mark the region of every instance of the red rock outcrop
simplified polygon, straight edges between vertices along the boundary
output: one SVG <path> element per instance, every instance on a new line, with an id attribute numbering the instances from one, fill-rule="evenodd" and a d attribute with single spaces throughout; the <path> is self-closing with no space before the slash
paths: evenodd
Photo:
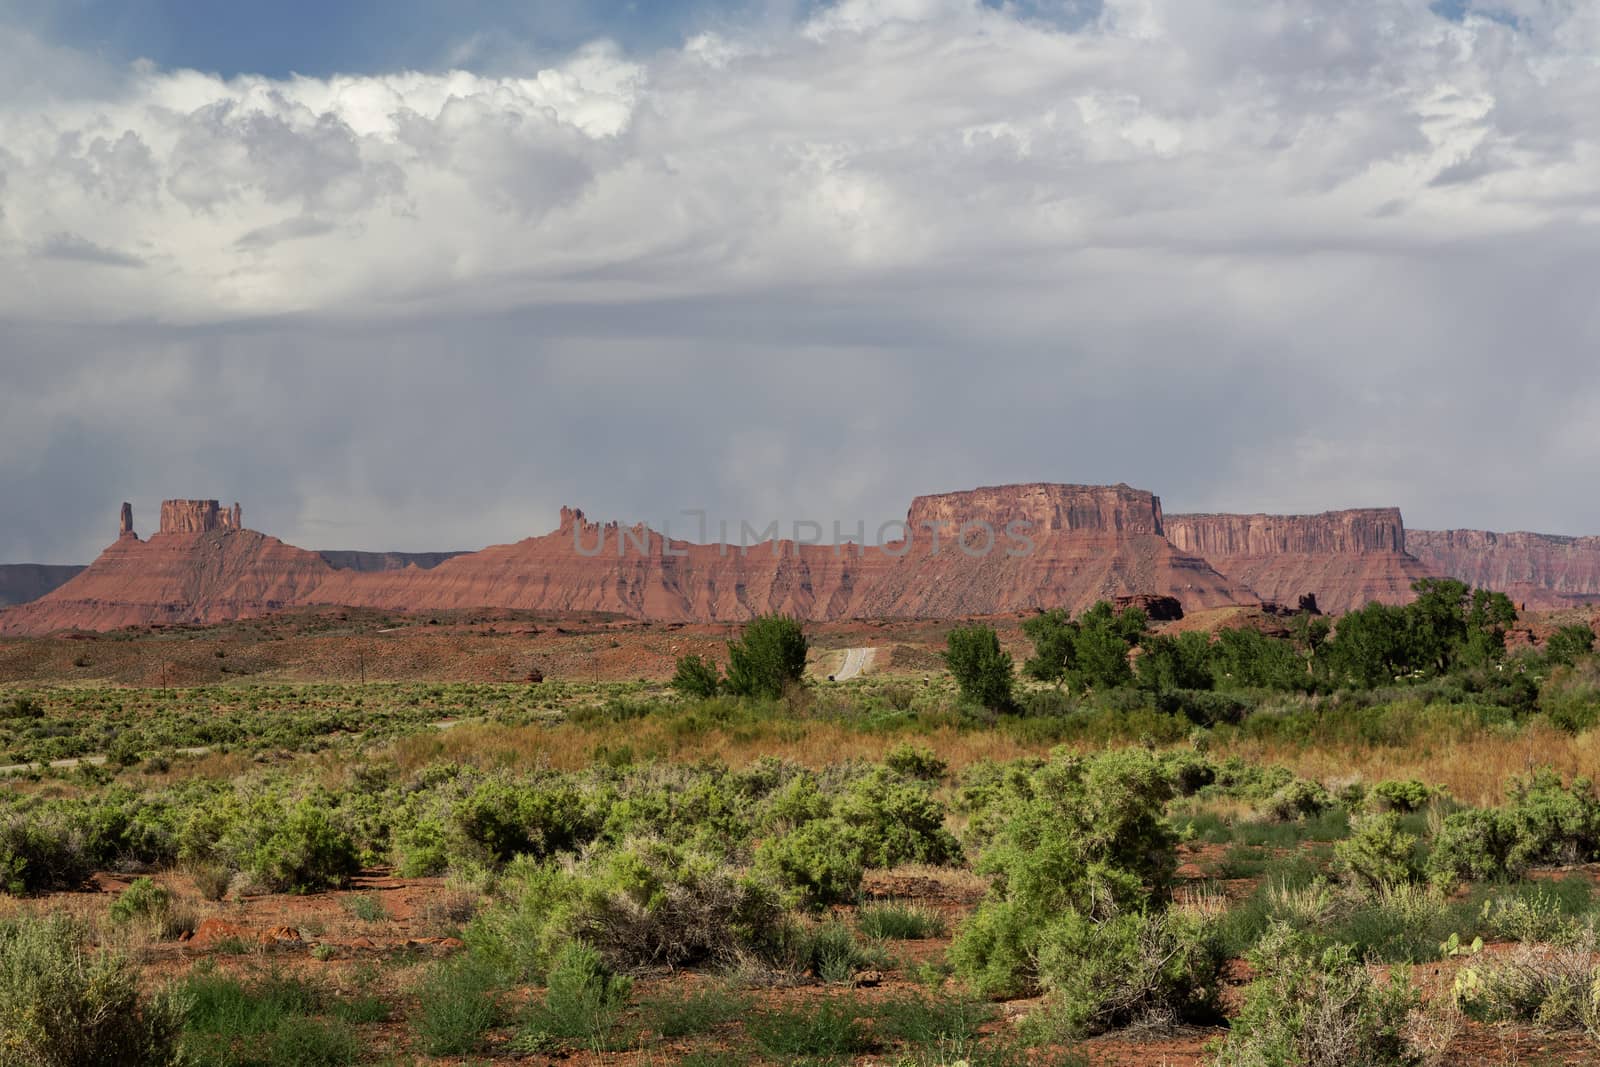
<path id="1" fill-rule="evenodd" d="M 163 502 L 159 532 L 166 533 L 199 533 L 217 530 L 243 530 L 241 505 L 236 502 L 229 508 L 223 509 L 216 500 L 168 500 Z"/>
<path id="2" fill-rule="evenodd" d="M 1311 515 L 1164 515 L 1158 497 L 1129 487 L 1027 484 L 920 497 L 912 503 L 899 538 L 877 546 L 804 544 L 778 539 L 747 546 L 691 544 L 639 526 L 600 525 L 567 508 L 553 533 L 472 553 L 312 553 L 242 528 L 239 504 L 225 510 L 213 500 L 164 501 L 159 532 L 145 543 L 133 532 L 131 509 L 123 508 L 117 541 L 81 575 L 50 568 L 66 584 L 0 616 L 0 632 L 28 633 L 68 627 L 105 628 L 134 623 L 216 621 L 298 605 L 349 605 L 401 610 L 497 608 L 616 613 L 671 621 L 725 621 L 778 610 L 817 620 L 850 617 L 957 617 L 1056 607 L 1079 610 L 1100 599 L 1172 597 L 1187 611 L 1238 603 L 1297 603 L 1306 595 L 1334 614 L 1374 601 L 1404 602 L 1415 579 L 1448 573 L 1470 583 L 1504 590 L 1534 607 L 1563 606 L 1600 595 L 1600 539 L 1456 531 L 1407 533 L 1397 509 L 1367 509 Z"/>
<path id="3" fill-rule="evenodd" d="M 1476 586 L 1501 590 L 1532 609 L 1557 609 L 1600 600 L 1600 537 L 1574 537 L 1521 532 L 1503 533 L 1460 529 L 1441 531 L 1408 531 L 1407 550 L 1434 570 Z"/>
<path id="4" fill-rule="evenodd" d="M 119 525 L 119 538 L 137 537 L 133 524 L 133 513 L 131 503 L 125 502 L 121 505 Z"/>
<path id="5" fill-rule="evenodd" d="M 1292 603 L 1310 593 L 1325 612 L 1341 613 L 1374 601 L 1403 604 L 1413 598 L 1410 585 L 1418 579 L 1439 573 L 1406 552 L 1407 534 L 1398 508 L 1340 510 L 1316 515 L 1202 514 L 1166 516 L 1166 535 L 1180 551 L 1203 557 L 1228 579 L 1253 591 L 1263 602 Z"/>
<path id="6" fill-rule="evenodd" d="M 162 510 L 163 531 L 146 540 L 121 536 L 82 572 L 43 597 L 0 614 L 0 633 L 27 634 L 70 628 L 97 630 L 155 623 L 213 622 L 251 616 L 297 604 L 334 572 L 319 556 L 255 531 L 233 528 L 235 509 L 224 512 L 212 501 L 167 501 Z"/>
<path id="7" fill-rule="evenodd" d="M 1228 582 L 1205 560 L 1177 550 L 1164 535 L 1160 498 L 1130 487 L 1027 484 L 917 498 L 906 521 L 915 536 L 913 542 L 884 545 L 884 554 L 905 553 L 860 584 L 849 615 L 873 617 L 956 617 L 1058 607 L 1079 611 L 1099 600 L 1144 593 L 1175 596 L 1189 610 L 1251 600 L 1250 592 Z M 969 529 L 965 547 L 981 547 L 993 530 L 997 548 L 987 552 L 951 551 L 950 539 L 965 524 L 988 524 Z M 937 545 L 924 529 L 942 529 L 945 541 Z"/>
<path id="8" fill-rule="evenodd" d="M 776 610 L 815 620 L 855 617 L 958 617 L 1052 606 L 1080 610 L 1099 600 L 1141 593 L 1168 595 L 1196 608 L 1231 603 L 1241 595 L 1204 561 L 1178 552 L 1161 534 L 1160 502 L 1152 494 L 1124 487 L 1025 485 L 918 498 L 910 508 L 901 539 L 881 546 L 799 544 L 788 539 L 743 546 L 690 544 L 645 528 L 592 523 L 577 510 L 565 509 L 557 532 L 449 559 L 435 568 L 377 575 L 341 571 L 312 594 L 317 603 L 405 610 L 493 607 L 553 611 L 614 612 L 644 618 L 680 621 L 737 620 Z"/>

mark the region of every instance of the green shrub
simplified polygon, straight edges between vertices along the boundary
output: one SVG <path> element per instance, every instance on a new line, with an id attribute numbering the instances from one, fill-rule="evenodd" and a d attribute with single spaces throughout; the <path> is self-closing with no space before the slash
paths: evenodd
<path id="1" fill-rule="evenodd" d="M 715 664 L 697 654 L 690 654 L 678 658 L 674 675 L 670 683 L 673 689 L 690 698 L 704 699 L 716 696 L 723 682 Z"/>
<path id="2" fill-rule="evenodd" d="M 1431 878 L 1444 883 L 1453 884 L 1465 881 L 1485 881 L 1503 879 L 1511 875 L 1507 859 L 1512 849 L 1511 830 L 1499 811 L 1491 809 L 1475 809 L 1452 813 L 1446 817 L 1434 839 L 1428 861 L 1428 871 Z"/>
<path id="3" fill-rule="evenodd" d="M 746 626 L 739 641 L 729 643 L 729 662 L 724 686 L 729 692 L 739 696 L 776 699 L 803 676 L 808 646 L 801 624 L 791 617 L 773 614 L 758 617 Z"/>
<path id="4" fill-rule="evenodd" d="M 1562 946 L 1520 946 L 1513 952 L 1482 960 L 1458 971 L 1453 988 L 1454 999 L 1465 1015 L 1485 1021 L 1522 1021 L 1553 1029 L 1574 1029 L 1600 1036 L 1600 966 L 1595 965 L 1596 939 L 1592 926 L 1574 943 Z"/>
<path id="5" fill-rule="evenodd" d="M 45 715 L 44 706 L 37 700 L 26 695 L 19 695 L 0 707 L 0 720 L 12 719 L 21 720 L 42 719 Z"/>
<path id="6" fill-rule="evenodd" d="M 605 1050 L 614 1045 L 616 1024 L 627 1003 L 632 984 L 629 979 L 616 975 L 606 966 L 599 953 L 582 942 L 569 942 L 560 950 L 547 976 L 547 987 L 543 999 L 531 1006 L 523 1027 L 514 1042 L 516 1050 L 526 1052 L 557 1051 L 566 1048 Z"/>
<path id="7" fill-rule="evenodd" d="M 362 1061 L 362 1049 L 357 1037 L 343 1021 L 299 1017 L 287 1020 L 273 1031 L 266 1043 L 266 1061 L 269 1067 L 343 1067 Z"/>
<path id="8" fill-rule="evenodd" d="M 18 896 L 81 888 L 93 872 L 93 865 L 80 832 L 66 825 L 62 819 L 45 816 L 12 815 L 8 817 L 0 816 L 0 890 Z"/>
<path id="9" fill-rule="evenodd" d="M 890 772 L 880 769 L 852 784 L 834 806 L 834 815 L 847 826 L 857 845 L 862 862 L 870 866 L 887 868 L 907 863 L 944 864 L 961 857 L 960 845 L 944 826 L 945 812 L 925 784 L 896 781 Z"/>
<path id="10" fill-rule="evenodd" d="M 816 908 L 854 901 L 859 894 L 864 874 L 864 863 L 858 834 L 841 819 L 831 817 L 810 821 L 789 832 L 763 841 L 756 854 L 757 869 L 793 894 L 801 905 Z"/>
<path id="11" fill-rule="evenodd" d="M 336 825 L 325 810 L 307 799 L 290 808 L 275 827 L 266 829 L 246 860 L 245 868 L 271 891 L 304 893 L 345 887 L 361 868 L 358 852 L 348 833 Z"/>
<path id="12" fill-rule="evenodd" d="M 1265 814 L 1281 821 L 1286 821 L 1318 816 L 1336 805 L 1334 799 L 1319 783 L 1297 778 L 1282 787 L 1270 797 L 1265 808 Z"/>
<path id="13" fill-rule="evenodd" d="M 1163 756 L 1163 764 L 1172 781 L 1175 792 L 1180 796 L 1191 796 L 1201 789 L 1214 783 L 1217 776 L 1216 766 L 1202 755 L 1192 752 L 1174 752 Z"/>
<path id="14" fill-rule="evenodd" d="M 841 997 L 827 999 L 813 1005 L 768 1009 L 756 1015 L 748 1024 L 749 1033 L 761 1051 L 771 1057 L 793 1058 L 815 1056 L 852 1056 L 872 1051 L 874 1046 L 851 999 Z"/>
<path id="15" fill-rule="evenodd" d="M 64 917 L 25 919 L 0 924 L 0 1064 L 35 1067 L 77 1067 L 88 1063 L 137 1067 L 175 1063 L 182 1015 L 179 1005 L 167 996 L 141 1000 L 136 972 L 121 956 L 92 950 L 83 929 Z"/>
<path id="16" fill-rule="evenodd" d="M 425 976 L 417 990 L 420 1009 L 410 1020 L 427 1053 L 436 1056 L 470 1054 L 481 1046 L 486 1034 L 498 1021 L 502 1010 L 495 995 L 493 971 L 468 954 L 437 964 Z"/>
<path id="17" fill-rule="evenodd" d="M 192 866 L 189 873 L 202 899 L 214 902 L 222 900 L 226 895 L 232 879 L 232 872 L 226 867 L 217 863 L 200 863 Z"/>
<path id="18" fill-rule="evenodd" d="M 1333 845 L 1340 869 L 1371 892 L 1383 887 L 1415 881 L 1421 875 L 1416 856 L 1417 837 L 1401 832 L 1399 818 L 1391 812 L 1382 812 L 1357 819 L 1350 837 Z"/>
<path id="19" fill-rule="evenodd" d="M 943 779 L 949 771 L 948 763 L 939 757 L 929 748 L 903 742 L 890 749 L 882 763 L 889 770 L 902 776 L 931 782 Z"/>
<path id="20" fill-rule="evenodd" d="M 642 1021 L 651 1030 L 663 1038 L 674 1039 L 707 1033 L 743 1018 L 749 1013 L 751 1000 L 719 985 L 685 991 L 665 991 L 639 1002 Z"/>
<path id="21" fill-rule="evenodd" d="M 196 967 L 180 985 L 179 997 L 186 1007 L 186 1050 L 198 1036 L 219 1039 L 203 1045 L 210 1051 L 200 1059 L 227 1059 L 238 1041 L 271 1033 L 290 1020 L 299 1019 L 319 1011 L 323 1005 L 320 991 L 308 984 L 272 974 L 247 983 L 239 977 L 219 972 L 208 961 Z"/>
<path id="22" fill-rule="evenodd" d="M 1515 777 L 1508 788 L 1509 802 L 1501 808 L 1456 812 L 1446 817 L 1435 840 L 1429 863 L 1430 874 L 1444 882 L 1517 878 L 1532 867 L 1587 862 L 1600 856 L 1600 803 L 1589 778 L 1575 778 L 1569 788 L 1555 771 L 1545 767 L 1526 777 Z"/>
<path id="23" fill-rule="evenodd" d="M 575 851 L 599 832 L 600 820 L 586 802 L 583 794 L 573 783 L 562 781 L 528 784 L 497 777 L 484 780 L 456 804 L 452 813 L 455 835 L 466 844 L 452 849 L 455 857 L 476 859 L 493 864 L 503 864 L 519 854 L 544 859 L 558 853 Z"/>
<path id="24" fill-rule="evenodd" d="M 1480 926 L 1493 938 L 1529 943 L 1570 943 L 1586 929 L 1580 920 L 1589 916 L 1593 907 L 1593 886 L 1586 876 L 1579 875 L 1557 881 L 1523 885 L 1484 899 L 1478 918 Z"/>
<path id="25" fill-rule="evenodd" d="M 347 906 L 354 917 L 364 922 L 379 922 L 384 921 L 388 918 L 382 901 L 377 895 L 369 893 L 352 897 L 347 900 Z"/>
<path id="26" fill-rule="evenodd" d="M 158 937 L 164 938 L 177 935 L 179 924 L 174 919 L 171 892 L 144 876 L 133 881 L 111 905 L 108 915 L 112 923 L 119 925 L 141 924 L 147 926 Z"/>
<path id="27" fill-rule="evenodd" d="M 570 942 L 581 941 L 597 950 L 612 968 L 623 969 L 733 962 L 740 954 L 771 955 L 781 936 L 783 915 L 777 895 L 761 881 L 741 874 L 713 858 L 657 841 L 634 840 L 611 851 L 592 855 L 570 869 L 521 861 L 506 872 L 508 901 L 479 915 L 465 931 L 468 943 L 510 979 L 520 980 L 547 968 Z"/>
<path id="28" fill-rule="evenodd" d="M 1330 936 L 1347 945 L 1367 959 L 1377 961 L 1415 963 L 1436 959 L 1441 944 L 1464 917 L 1465 908 L 1453 908 L 1437 886 L 1402 882 L 1385 884 L 1372 891 L 1364 902 L 1348 910 L 1326 931 Z"/>
<path id="29" fill-rule="evenodd" d="M 1241 722 L 1253 707 L 1252 701 L 1236 694 L 1192 689 L 1169 689 L 1158 692 L 1154 703 L 1158 710 L 1170 715 L 1180 715 L 1198 727 L 1211 727 L 1219 725 L 1233 725 Z M 1141 656 L 1139 662 L 1143 664 L 1145 656 Z"/>
<path id="30" fill-rule="evenodd" d="M 1093 757 L 1058 756 L 1026 777 L 1007 781 L 1009 799 L 993 802 L 1005 815 L 998 831 L 979 857 L 978 872 L 995 876 L 991 892 L 961 930 L 951 952 L 956 968 L 986 995 L 1018 994 L 1038 986 L 1037 961 L 1049 927 L 1062 921 L 1102 922 L 1124 914 L 1141 912 L 1164 901 L 1176 867 L 1176 834 L 1163 812 L 1172 794 L 1171 780 L 1157 758 L 1143 751 L 1126 750 Z"/>
<path id="31" fill-rule="evenodd" d="M 1229 1034 L 1216 1050 L 1216 1067 L 1261 1067 L 1272 1064 L 1294 1064 L 1306 1067 L 1389 1067 L 1422 1063 L 1424 1051 L 1408 1038 L 1408 1024 L 1421 1001 L 1404 972 L 1396 970 L 1385 984 L 1376 981 L 1346 945 L 1319 948 L 1313 939 L 1276 924 L 1249 958 L 1260 976 L 1248 987 L 1243 1008 L 1233 1020 Z"/>
<path id="32" fill-rule="evenodd" d="M 1412 780 L 1384 780 L 1373 786 L 1368 795 L 1368 800 L 1377 810 L 1404 813 L 1418 812 L 1434 798 L 1436 791 L 1420 781 Z"/>
<path id="33" fill-rule="evenodd" d="M 779 961 L 792 974 L 812 974 L 823 982 L 834 984 L 847 982 L 859 971 L 871 965 L 872 959 L 857 940 L 849 926 L 842 922 L 832 920 L 818 923 L 792 923 L 786 928 L 779 952 Z"/>
<path id="34" fill-rule="evenodd" d="M 916 994 L 905 994 L 876 1003 L 872 1009 L 872 1034 L 881 1041 L 894 1041 L 914 1045 L 937 1045 L 944 1048 L 961 1047 L 976 1037 L 982 1024 L 993 1017 L 994 1009 L 989 1005 L 958 997 L 926 997 Z"/>
<path id="35" fill-rule="evenodd" d="M 921 940 L 942 936 L 948 927 L 944 917 L 932 909 L 893 901 L 862 905 L 856 916 L 857 929 L 865 936 L 885 940 Z"/>
<path id="36" fill-rule="evenodd" d="M 1013 706 L 1013 663 L 1010 655 L 1002 650 L 996 632 L 988 626 L 975 625 L 952 629 L 947 636 L 947 649 L 944 655 L 946 665 L 957 682 L 962 699 L 971 704 L 997 711 L 1010 710 Z"/>
<path id="37" fill-rule="evenodd" d="M 596 947 L 618 967 L 663 966 L 678 967 L 708 962 L 728 962 L 741 952 L 767 952 L 779 936 L 783 914 L 775 894 L 759 881 L 740 875 L 713 858 L 654 842 L 633 842 L 594 862 L 568 921 L 571 935 Z"/>
<path id="38" fill-rule="evenodd" d="M 444 874 L 450 867 L 450 856 L 447 832 L 439 820 L 427 815 L 408 813 L 408 817 L 396 827 L 393 837 L 397 870 L 401 877 L 412 878 L 428 877 Z"/>
<path id="39" fill-rule="evenodd" d="M 1045 927 L 1038 941 L 1038 983 L 1051 994 L 1036 1024 L 1052 1039 L 1097 1033 L 1134 1024 L 1169 1025 L 1218 1021 L 1219 970 L 1224 959 L 1215 939 L 1199 920 L 1178 912 L 1122 914 L 1096 923 L 1074 911 Z"/>
<path id="40" fill-rule="evenodd" d="M 1580 657 L 1588 654 L 1594 650 L 1596 639 L 1595 631 L 1588 625 L 1577 624 L 1562 626 L 1546 640 L 1544 651 L 1547 659 L 1553 663 L 1571 665 Z"/>

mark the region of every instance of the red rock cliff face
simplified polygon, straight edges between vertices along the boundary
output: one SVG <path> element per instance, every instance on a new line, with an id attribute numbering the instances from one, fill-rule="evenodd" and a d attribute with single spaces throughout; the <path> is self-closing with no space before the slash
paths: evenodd
<path id="1" fill-rule="evenodd" d="M 1406 533 L 1400 511 L 1395 508 L 1341 510 L 1314 515 L 1218 514 L 1173 515 L 1167 519 L 1166 534 L 1179 549 L 1210 558 L 1229 558 L 1295 554 L 1349 555 L 1406 552 Z"/>
<path id="2" fill-rule="evenodd" d="M 1504 533 L 1460 529 L 1444 531 L 1409 531 L 1406 542 L 1412 554 L 1437 571 L 1476 586 L 1501 590 L 1534 609 L 1554 609 L 1600 599 L 1600 537 L 1570 537 L 1522 532 Z"/>
<path id="3" fill-rule="evenodd" d="M 230 509 L 222 509 L 217 500 L 167 500 L 162 503 L 160 518 L 159 532 L 169 534 L 188 534 L 209 532 L 219 530 L 242 530 L 242 517 L 240 505 L 236 502 Z M 129 509 L 129 528 L 131 531 L 131 509 Z"/>
<path id="4" fill-rule="evenodd" d="M 1045 484 L 1028 484 L 922 497 L 913 502 L 906 521 L 915 536 L 911 544 L 885 545 L 884 553 L 905 553 L 861 584 L 852 614 L 868 616 L 954 617 L 1059 607 L 1077 612 L 1100 600 L 1143 594 L 1173 596 L 1190 610 L 1254 599 L 1249 592 L 1228 581 L 1206 561 L 1176 548 L 1164 535 L 1160 498 L 1125 485 L 1107 487 Z M 973 553 L 964 549 L 983 546 L 992 529 L 998 541 L 995 551 Z M 966 545 L 951 542 L 964 524 L 988 524 L 969 529 Z M 944 540 L 936 547 L 927 528 L 938 527 Z M 1008 529 L 1027 539 L 1025 547 Z"/>
<path id="5" fill-rule="evenodd" d="M 298 603 L 333 572 L 319 556 L 257 532 L 232 527 L 238 508 L 223 511 L 212 501 L 168 501 L 163 507 L 163 531 L 145 542 L 132 535 L 121 536 L 89 567 L 42 598 L 0 614 L 0 633 L 31 634 L 70 628 L 100 630 L 155 623 L 217 622 L 278 610 Z"/>
<path id="6" fill-rule="evenodd" d="M 1338 614 L 1374 601 L 1402 603 L 1412 600 L 1411 583 L 1437 573 L 1406 552 L 1407 536 L 1398 508 L 1344 510 L 1314 515 L 1262 515 L 1199 514 L 1166 516 L 1166 535 L 1179 550 L 1203 557 L 1230 579 L 1251 589 L 1264 600 L 1292 604 L 1303 594 L 1314 594 L 1323 610 Z"/>
<path id="7" fill-rule="evenodd" d="M 1160 504 L 1152 494 L 1124 487 L 1026 485 L 918 498 L 907 514 L 908 539 L 878 547 L 807 545 L 775 540 L 742 548 L 669 540 L 651 529 L 589 522 L 579 510 L 563 509 L 561 526 L 550 534 L 449 559 L 430 570 L 377 575 L 341 572 L 312 594 L 318 603 L 420 610 L 493 606 L 546 611 L 607 611 L 654 619 L 693 621 L 739 620 L 774 610 L 816 620 L 850 617 L 955 617 L 1053 606 L 1081 610 L 1099 599 L 1144 593 L 1174 596 L 1191 608 L 1232 603 L 1242 595 L 1202 560 L 1182 555 L 1161 535 Z"/>
<path id="8" fill-rule="evenodd" d="M 1163 529 L 1160 501 L 1154 494 L 1122 485 L 1108 487 L 1055 484 L 1023 484 L 917 497 L 909 509 L 907 523 L 915 534 L 936 525 L 948 534 L 966 523 L 984 523 L 1001 533 L 1012 523 L 1028 524 L 1031 535 L 1045 537 L 1073 533 L 1161 536 Z"/>
<path id="9" fill-rule="evenodd" d="M 849 617 L 956 617 L 1055 607 L 1078 611 L 1101 599 L 1146 595 L 1174 597 L 1190 610 L 1254 599 L 1197 556 L 1178 551 L 1164 536 L 1159 499 L 1132 488 L 1033 484 L 922 497 L 907 512 L 907 539 L 876 547 L 807 545 L 775 540 L 748 547 L 689 544 L 645 528 L 595 524 L 576 511 L 564 508 L 559 528 L 549 534 L 400 570 L 335 569 L 321 556 L 235 526 L 237 511 L 225 512 L 212 501 L 169 501 L 162 509 L 162 531 L 146 542 L 122 536 L 86 572 L 37 603 L 0 616 L 0 632 L 33 633 L 68 627 L 102 629 L 137 623 L 217 621 L 303 604 L 383 607 L 398 610 L 498 608 L 619 613 L 641 618 L 681 621 L 740 620 L 776 610 L 815 620 Z"/>

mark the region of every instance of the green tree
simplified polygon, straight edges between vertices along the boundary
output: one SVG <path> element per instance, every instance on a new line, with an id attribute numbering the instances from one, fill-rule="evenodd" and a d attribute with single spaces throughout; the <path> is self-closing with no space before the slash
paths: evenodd
<path id="1" fill-rule="evenodd" d="M 1252 689 L 1292 689 L 1308 686 L 1309 680 L 1306 665 L 1289 642 L 1268 636 L 1255 629 L 1241 628 L 1220 630 L 1211 654 L 1212 668 L 1217 688 L 1227 690 Z"/>
<path id="2" fill-rule="evenodd" d="M 1030 677 L 1047 682 L 1061 682 L 1076 666 L 1076 641 L 1079 628 L 1062 609 L 1052 609 L 1025 621 L 1020 629 L 1034 644 L 1035 654 L 1024 663 L 1023 670 Z"/>
<path id="3" fill-rule="evenodd" d="M 1208 690 L 1213 688 L 1214 680 L 1211 671 L 1211 642 L 1208 634 L 1191 632 L 1174 636 L 1158 635 L 1147 637 L 1142 643 L 1141 652 L 1135 663 L 1139 687 L 1159 692 L 1175 689 Z"/>
<path id="4" fill-rule="evenodd" d="M 735 695 L 775 699 L 803 675 L 809 645 L 800 623 L 789 616 L 772 614 L 758 617 L 746 627 L 739 641 L 729 643 L 729 662 L 724 686 Z"/>
<path id="5" fill-rule="evenodd" d="M 1013 705 L 1013 658 L 1001 648 L 996 631 L 982 624 L 952 629 L 948 634 L 945 662 L 957 682 L 963 699 L 993 710 L 1009 710 Z"/>
<path id="6" fill-rule="evenodd" d="M 1061 610 L 1051 610 L 1024 622 L 1023 631 L 1034 643 L 1036 654 L 1025 663 L 1023 672 L 1042 681 L 1059 682 L 1065 679 L 1073 688 L 1111 688 L 1133 682 L 1133 670 L 1129 663 L 1129 654 L 1146 632 L 1149 619 L 1141 609 L 1130 608 L 1120 613 L 1108 601 L 1099 601 L 1074 621 Z"/>
<path id="7" fill-rule="evenodd" d="M 1472 596 L 1471 587 L 1457 580 L 1428 578 L 1415 581 L 1411 587 L 1417 598 L 1402 610 L 1407 630 L 1403 660 L 1396 666 L 1442 672 L 1448 670 L 1466 644 L 1471 632 L 1468 626 L 1468 604 Z"/>
<path id="8" fill-rule="evenodd" d="M 1397 676 L 1410 672 L 1419 657 L 1413 652 L 1411 640 L 1420 628 L 1411 625 L 1407 610 L 1374 602 L 1362 609 L 1350 612 L 1340 618 L 1332 639 L 1328 645 L 1328 661 L 1336 677 L 1349 683 L 1368 688 L 1393 683 Z"/>
<path id="9" fill-rule="evenodd" d="M 1596 638 L 1593 630 L 1589 626 L 1580 624 L 1561 627 L 1546 640 L 1545 653 L 1550 662 L 1571 665 L 1579 656 L 1586 655 L 1593 651 Z"/>
<path id="10" fill-rule="evenodd" d="M 1467 611 L 1467 644 L 1457 657 L 1468 664 L 1482 665 L 1500 661 L 1506 657 L 1506 629 L 1517 620 L 1517 607 L 1505 593 L 1494 593 L 1487 589 L 1474 589 Z"/>
<path id="11" fill-rule="evenodd" d="M 673 688 L 684 695 L 693 698 L 708 698 L 716 695 L 721 685 L 721 681 L 717 668 L 713 663 L 697 654 L 688 654 L 677 660 L 675 673 L 670 683 Z"/>

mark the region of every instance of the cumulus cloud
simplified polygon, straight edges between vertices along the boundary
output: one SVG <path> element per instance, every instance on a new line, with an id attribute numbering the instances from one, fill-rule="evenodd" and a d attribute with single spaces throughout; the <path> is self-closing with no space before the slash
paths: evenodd
<path id="1" fill-rule="evenodd" d="M 598 43 L 523 77 L 451 72 L 278 80 L 150 69 L 80 74 L 40 101 L 0 102 L 0 331 L 9 385 L 0 423 L 0 491 L 51 501 L 72 515 L 65 538 L 0 522 L 0 555 L 80 558 L 99 544 L 100 514 L 128 478 L 153 499 L 224 481 L 266 528 L 306 543 L 445 548 L 541 532 L 562 499 L 638 519 L 702 505 L 732 516 L 890 519 L 911 493 L 1021 479 L 1131 481 L 1162 493 L 1170 510 L 1400 504 L 1413 522 L 1600 531 L 1600 505 L 1575 492 L 1600 452 L 1592 358 L 1600 320 L 1589 294 L 1600 157 L 1600 17 L 1592 6 L 1539 0 L 1468 3 L 1451 19 L 1414 0 L 1343 6 L 1312 0 L 1114 0 L 993 7 L 970 0 L 841 0 L 792 19 L 728 23 L 646 56 Z M 33 390 L 67 399 L 108 454 L 37 421 Z M 102 393 L 91 384 L 134 362 L 160 365 L 159 388 Z M 75 464 L 102 463 L 108 496 L 79 504 Z"/>

